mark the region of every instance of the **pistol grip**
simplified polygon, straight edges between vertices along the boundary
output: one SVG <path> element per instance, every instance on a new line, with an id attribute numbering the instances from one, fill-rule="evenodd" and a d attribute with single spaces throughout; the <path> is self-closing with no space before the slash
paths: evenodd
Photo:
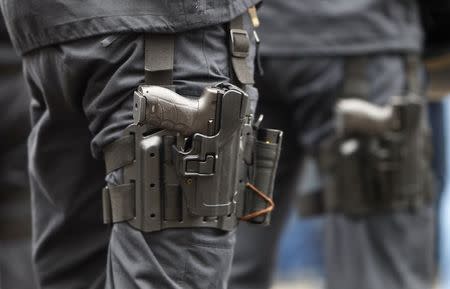
<path id="1" fill-rule="evenodd" d="M 195 119 L 198 112 L 198 100 L 196 99 L 184 97 L 169 89 L 157 86 L 141 86 L 135 93 L 134 107 L 135 111 L 135 122 L 141 123 L 146 122 L 157 128 L 165 129 L 179 132 L 183 135 L 190 135 L 195 133 Z"/>

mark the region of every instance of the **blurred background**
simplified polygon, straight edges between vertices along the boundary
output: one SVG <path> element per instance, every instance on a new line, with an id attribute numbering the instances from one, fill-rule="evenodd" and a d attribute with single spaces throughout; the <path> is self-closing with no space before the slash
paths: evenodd
<path id="1" fill-rule="evenodd" d="M 433 131 L 434 159 L 433 163 L 438 185 L 437 207 L 436 216 L 437 220 L 436 241 L 436 276 L 435 289 L 450 289 L 450 163 L 450 99 L 448 95 L 444 97 L 439 96 L 447 94 L 448 87 L 450 82 L 450 72 L 448 63 L 442 59 L 431 64 L 441 63 L 438 65 L 427 65 L 430 81 L 430 86 L 428 90 L 429 104 L 429 115 Z M 320 218 L 302 218 L 297 213 L 292 213 L 288 224 L 285 229 L 278 254 L 279 258 L 277 266 L 276 282 L 274 289 L 289 289 L 293 288 L 304 289 L 324 289 L 324 273 L 323 246 L 324 220 Z M 308 182 L 308 178 L 304 181 Z"/>

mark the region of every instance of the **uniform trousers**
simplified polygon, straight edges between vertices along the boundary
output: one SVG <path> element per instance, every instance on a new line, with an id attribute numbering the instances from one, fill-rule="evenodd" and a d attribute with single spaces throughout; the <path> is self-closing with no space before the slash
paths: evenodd
<path id="1" fill-rule="evenodd" d="M 226 288 L 231 267 L 235 233 L 209 228 L 170 229 L 158 232 L 144 233 L 133 228 L 127 223 L 118 223 L 110 227 L 102 224 L 101 190 L 105 183 L 105 172 L 102 149 L 120 136 L 124 129 L 132 123 L 133 93 L 137 86 L 144 83 L 144 36 L 140 34 L 118 34 L 83 39 L 42 48 L 26 55 L 24 59 L 25 74 L 33 97 L 31 106 L 33 126 L 29 146 L 33 201 L 34 232 L 33 250 L 38 280 L 42 288 L 142 288 Z M 200 96 L 204 87 L 231 79 L 227 24 L 187 31 L 176 35 L 175 45 L 173 82 L 178 93 L 187 96 Z M 106 179 L 110 184 L 120 182 L 121 170 L 108 175 Z M 247 87 L 255 102 L 257 94 L 254 88 Z"/>
<path id="2" fill-rule="evenodd" d="M 257 111 L 265 115 L 265 125 L 286 131 L 274 194 L 276 206 L 270 227 L 266 229 L 242 223 L 238 229 L 233 266 L 229 288 L 234 289 L 252 288 L 257 289 L 270 288 L 276 263 L 277 248 L 283 228 L 295 203 L 295 195 L 299 192 L 302 179 L 302 162 L 308 156 L 309 148 L 318 146 L 316 138 L 312 137 L 315 133 L 327 127 L 332 119 L 334 107 L 345 78 L 346 57 L 317 57 L 301 58 L 263 57 L 263 63 L 265 74 L 256 81 L 260 94 Z M 412 211 L 385 212 L 362 218 L 354 218 L 336 214 L 326 216 L 324 234 L 324 247 L 325 281 L 327 289 L 418 289 L 431 288 L 434 274 L 433 262 L 434 232 L 434 216 L 431 206 Z M 404 58 L 397 54 L 376 54 L 368 57 L 366 72 L 369 86 L 367 100 L 380 105 L 387 104 L 392 96 L 404 94 L 406 84 Z"/>

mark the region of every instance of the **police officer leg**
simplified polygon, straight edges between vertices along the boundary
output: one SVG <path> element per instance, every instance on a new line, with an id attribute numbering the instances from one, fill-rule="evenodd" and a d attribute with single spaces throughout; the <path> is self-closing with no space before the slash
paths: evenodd
<path id="1" fill-rule="evenodd" d="M 50 50 L 55 48 L 43 49 L 38 53 L 29 57 L 30 66 L 42 73 L 31 71 L 33 77 L 46 76 L 45 72 L 60 76 L 56 83 L 56 88 L 61 89 L 65 99 L 46 99 L 47 103 L 52 101 L 51 105 L 58 105 L 83 112 L 78 120 L 82 128 L 87 119 L 91 133 L 94 137 L 90 139 L 94 154 L 99 156 L 103 147 L 121 135 L 122 131 L 132 122 L 133 102 L 133 92 L 144 79 L 144 46 L 143 35 L 116 35 L 106 41 L 98 37 L 57 45 L 58 53 Z M 230 270 L 234 235 L 233 231 L 229 232 L 207 228 L 196 228 L 174 229 L 153 233 L 143 233 L 133 228 L 128 223 L 114 224 L 109 250 L 107 288 L 209 288 L 225 288 Z M 229 80 L 227 34 L 223 26 L 215 26 L 180 34 L 177 39 L 174 60 L 174 83 L 179 93 L 192 96 L 198 96 L 208 84 Z M 120 180 L 120 170 L 109 175 L 107 180 L 110 184 Z M 48 66 L 39 71 L 41 61 L 48 58 Z M 55 112 L 56 116 L 68 118 L 72 114 Z M 59 139 L 73 132 L 62 130 Z M 68 119 L 65 124 L 58 122 L 62 126 L 72 124 Z M 77 144 L 83 140 L 78 132 Z M 42 85 L 43 79 L 39 78 L 38 86 Z M 48 113 L 42 113 L 41 117 L 47 117 Z M 33 140 L 38 141 L 38 137 L 34 135 Z M 96 173 L 95 184 L 99 180 Z M 48 136 L 47 141 L 52 139 Z"/>
<path id="2" fill-rule="evenodd" d="M 229 232 L 214 228 L 169 228 L 165 230 L 152 232 L 142 232 L 134 228 L 129 223 L 118 223 L 113 225 L 112 237 L 110 243 L 107 273 L 107 288 L 226 288 L 228 280 L 235 237 L 234 230 Z M 174 66 L 174 82 L 177 93 L 182 95 L 199 96 L 206 86 L 223 81 L 229 81 L 230 69 L 228 65 L 228 49 L 225 43 L 226 36 L 224 26 L 214 26 L 176 35 L 175 39 Z M 134 53 L 126 63 L 121 64 L 127 72 L 130 68 L 128 62 L 141 68 L 144 60 L 143 38 L 134 39 L 135 49 L 127 42 L 118 41 L 112 44 L 125 49 L 116 50 L 133 49 Z M 130 91 L 134 90 L 144 77 L 142 67 L 140 71 L 133 71 L 131 75 L 135 83 L 129 83 L 126 88 Z M 132 110 L 132 98 L 129 94 L 122 107 L 112 115 L 127 113 L 129 117 Z M 110 186 L 121 182 L 121 169 L 109 175 L 107 180 Z M 117 85 L 112 93 L 123 90 Z"/>
<path id="3" fill-rule="evenodd" d="M 338 214 L 334 214 L 327 217 L 325 233 L 326 278 L 327 288 L 334 289 L 371 288 L 431 288 L 433 277 L 434 217 L 430 205 L 413 209 L 400 209 L 393 211 L 384 211 L 371 215 L 356 218 Z M 405 74 L 403 57 L 392 55 L 382 55 L 369 58 L 367 69 L 368 76 L 370 80 L 370 93 L 368 97 L 370 101 L 382 105 L 388 103 L 392 96 L 404 93 L 406 79 Z"/>
<path id="4" fill-rule="evenodd" d="M 83 114 L 69 105 L 63 97 L 69 93 L 78 93 L 84 84 L 72 78 L 70 82 L 62 82 L 64 62 L 58 49 L 52 45 L 24 58 L 25 75 L 32 95 L 31 112 L 33 126 L 29 141 L 30 172 L 32 199 L 33 231 L 33 259 L 40 288 L 104 288 L 106 258 L 110 229 L 103 224 L 101 218 L 101 189 L 104 183 L 104 162 L 92 158 L 90 147 L 91 135 L 87 127 L 87 121 Z"/>

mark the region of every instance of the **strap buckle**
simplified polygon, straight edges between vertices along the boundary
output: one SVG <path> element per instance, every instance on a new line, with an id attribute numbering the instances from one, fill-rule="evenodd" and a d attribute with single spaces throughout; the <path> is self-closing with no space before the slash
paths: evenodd
<path id="1" fill-rule="evenodd" d="M 250 44 L 250 39 L 247 31 L 243 29 L 230 29 L 231 48 L 231 52 L 234 57 L 243 58 L 245 58 L 249 56 Z"/>

